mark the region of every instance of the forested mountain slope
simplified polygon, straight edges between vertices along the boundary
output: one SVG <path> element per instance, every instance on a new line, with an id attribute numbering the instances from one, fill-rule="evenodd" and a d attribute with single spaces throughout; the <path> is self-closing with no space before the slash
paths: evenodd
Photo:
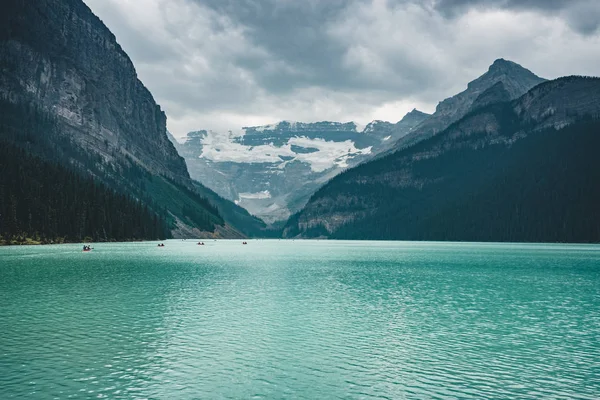
<path id="1" fill-rule="evenodd" d="M 192 230 L 210 232 L 225 224 L 216 208 L 198 194 L 185 165 L 166 135 L 166 116 L 137 76 L 134 66 L 108 29 L 81 0 L 5 0 L 0 8 L 0 138 L 47 160 L 67 166 L 84 177 L 91 177 L 117 191 L 141 201 L 158 212 L 166 208 L 167 222 L 175 235 Z"/>
<path id="2" fill-rule="evenodd" d="M 597 183 L 600 178 L 600 159 L 596 156 L 600 138 L 600 78 L 566 77 L 538 85 L 516 101 L 488 105 L 475 110 L 439 134 L 389 156 L 360 166 L 336 177 L 314 195 L 303 211 L 291 218 L 284 232 L 286 236 L 375 239 L 494 241 L 600 242 L 600 191 Z"/>
<path id="3" fill-rule="evenodd" d="M 127 195 L 119 194 L 91 178 L 84 178 L 79 174 L 62 166 L 29 156 L 26 151 L 0 140 L 0 244 L 9 243 L 51 243 L 93 241 L 155 240 L 168 238 L 170 234 L 166 220 L 166 211 L 153 212 L 151 208 Z"/>

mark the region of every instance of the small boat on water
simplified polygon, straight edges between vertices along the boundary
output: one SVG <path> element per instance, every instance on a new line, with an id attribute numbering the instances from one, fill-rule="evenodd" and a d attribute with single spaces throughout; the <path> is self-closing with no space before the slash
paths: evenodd
<path id="1" fill-rule="evenodd" d="M 83 248 L 82 252 L 90 252 L 94 249 L 90 247 L 92 246 L 84 245 Z"/>
<path id="2" fill-rule="evenodd" d="M 161 243 L 156 246 L 158 247 L 164 247 L 166 246 L 162 243 Z"/>

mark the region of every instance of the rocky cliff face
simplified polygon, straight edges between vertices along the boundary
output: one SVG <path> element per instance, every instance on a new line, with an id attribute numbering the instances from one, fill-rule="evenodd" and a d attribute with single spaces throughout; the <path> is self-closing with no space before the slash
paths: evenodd
<path id="1" fill-rule="evenodd" d="M 511 96 L 504 86 L 503 82 L 500 81 L 495 84 L 486 90 L 476 98 L 471 107 L 469 111 L 473 111 L 478 109 L 492 104 L 506 102 L 511 100 Z"/>
<path id="2" fill-rule="evenodd" d="M 192 176 L 222 196 L 233 201 L 270 223 L 287 219 L 289 215 L 299 210 L 320 186 L 345 169 L 370 159 L 383 150 L 427 117 L 428 115 L 415 110 L 397 124 L 381 121 L 373 121 L 362 131 L 358 131 L 354 123 L 325 122 L 307 123 L 284 121 L 274 125 L 255 127 L 245 127 L 241 135 L 225 135 L 204 131 L 189 133 L 184 144 L 176 144 L 178 151 L 185 158 Z"/>
<path id="3" fill-rule="evenodd" d="M 589 196 L 580 193 L 592 193 L 593 184 L 587 177 L 597 157 L 587 149 L 586 141 L 596 143 L 598 122 L 587 125 L 585 120 L 600 120 L 600 78 L 566 77 L 538 85 L 516 100 L 482 105 L 437 135 L 396 153 L 362 165 L 336 177 L 316 193 L 301 212 L 291 218 L 284 232 L 287 237 L 314 236 L 363 238 L 469 240 L 503 240 L 554 237 L 541 235 L 557 228 L 549 228 L 552 213 L 568 220 L 564 225 L 576 232 L 574 202 L 591 214 L 595 213 L 588 205 Z M 535 204 L 542 202 L 551 193 L 556 209 L 546 210 L 546 216 L 536 211 Z M 503 235 L 495 236 L 492 226 L 504 224 L 497 221 L 511 221 Z M 476 226 L 481 230 L 467 237 L 459 235 Z M 513 213 L 519 213 L 520 204 L 529 210 L 522 212 L 520 221 Z M 498 220 L 489 221 L 489 229 L 482 223 L 495 214 Z M 557 239 L 570 237 L 568 232 L 562 231 Z M 493 93 L 504 92 L 497 87 Z M 537 175 L 527 176 L 533 170 Z"/>
<path id="4" fill-rule="evenodd" d="M 503 84 L 503 91 L 508 100 L 516 99 L 533 87 L 545 81 L 520 65 L 504 59 L 497 59 L 489 68 L 487 72 L 475 80 L 469 83 L 466 90 L 439 103 L 434 114 L 395 143 L 394 148 L 399 149 L 407 147 L 432 136 L 446 129 L 449 125 L 463 117 L 472 109 L 474 103 L 489 89 L 499 83 Z M 485 95 L 491 95 L 490 91 Z M 485 97 L 479 100 L 485 101 Z M 499 95 L 495 92 L 494 97 Z M 496 87 L 496 91 L 500 88 Z"/>
<path id="5" fill-rule="evenodd" d="M 0 115 L 0 139 L 16 144 L 52 161 L 70 165 L 84 175 L 90 175 L 120 192 L 133 196 L 155 210 L 165 210 L 174 235 L 198 234 L 219 228 L 216 234 L 229 235 L 233 230 L 226 226 L 217 209 L 201 196 L 188 173 L 186 165 L 167 136 L 165 114 L 155 102 L 151 94 L 138 78 L 132 62 L 118 44 L 115 37 L 81 0 L 7 0 L 2 3 L 0 15 L 0 103 L 4 109 L 14 109 L 14 115 Z M 23 124 L 22 115 L 35 115 L 35 124 Z"/>
<path id="6" fill-rule="evenodd" d="M 0 18 L 0 55 L 2 70 L 0 77 L 0 95 L 13 103 L 32 103 L 59 117 L 65 134 L 88 152 L 100 155 L 106 164 L 122 165 L 126 156 L 152 173 L 164 175 L 182 182 L 189 180 L 185 165 L 166 136 L 166 116 L 137 77 L 133 64 L 118 44 L 114 36 L 81 0 L 38 0 L 34 1 L 8 0 L 3 3 Z"/>

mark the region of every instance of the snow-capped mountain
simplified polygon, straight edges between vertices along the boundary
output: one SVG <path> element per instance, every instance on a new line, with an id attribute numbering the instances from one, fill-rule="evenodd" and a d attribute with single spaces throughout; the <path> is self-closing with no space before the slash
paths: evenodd
<path id="1" fill-rule="evenodd" d="M 384 150 L 388 149 L 400 138 L 410 132 L 412 128 L 427 118 L 428 114 L 414 110 L 396 124 L 382 121 L 373 121 L 362 130 L 358 130 L 355 123 L 324 122 L 310 123 L 283 121 L 272 125 L 242 128 L 238 133 L 230 132 L 226 134 L 203 130 L 189 133 L 183 143 L 175 143 L 179 153 L 185 158 L 191 176 L 224 197 L 233 201 L 270 223 L 287 218 L 302 207 L 319 187 L 342 171 L 372 158 Z"/>

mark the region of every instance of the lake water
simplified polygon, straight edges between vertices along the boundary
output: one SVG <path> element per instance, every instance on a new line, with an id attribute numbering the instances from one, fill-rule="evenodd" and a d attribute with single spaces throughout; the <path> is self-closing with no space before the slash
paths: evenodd
<path id="1" fill-rule="evenodd" d="M 79 245 L 0 248 L 0 398 L 157 398 L 162 399 L 223 398 L 318 399 L 401 398 L 600 398 L 600 246 L 377 242 L 277 241 L 251 241 L 245 246 L 239 241 L 206 241 L 203 247 L 192 241 L 167 241 L 164 248 L 156 248 L 156 243 L 96 244 L 92 253 L 82 253 Z"/>

